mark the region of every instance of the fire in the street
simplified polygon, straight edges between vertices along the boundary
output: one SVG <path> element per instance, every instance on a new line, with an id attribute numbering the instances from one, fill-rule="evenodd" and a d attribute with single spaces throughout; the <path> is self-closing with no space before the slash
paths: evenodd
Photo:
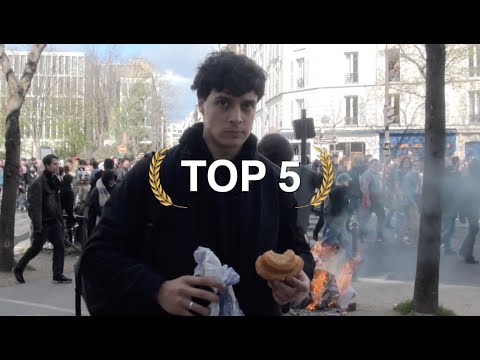
<path id="1" fill-rule="evenodd" d="M 317 305 L 321 302 L 321 300 L 325 286 L 329 278 L 328 272 L 320 269 L 316 269 L 315 272 L 314 277 L 311 283 L 311 288 L 312 300 L 310 304 L 305 308 L 308 310 L 315 310 Z"/>
<path id="2" fill-rule="evenodd" d="M 352 279 L 353 274 L 355 269 L 360 262 L 360 257 L 355 257 L 357 258 L 350 259 L 344 263 L 340 272 L 340 273 L 337 277 L 337 285 L 341 294 L 350 286 Z"/>
<path id="3" fill-rule="evenodd" d="M 335 261 L 338 254 L 338 248 L 323 245 L 318 242 L 311 250 L 317 264 L 311 286 L 312 302 L 305 308 L 312 311 L 327 307 L 338 307 L 338 298 L 350 287 L 353 274 L 361 259 L 359 255 L 345 261 L 337 275 L 332 274 L 327 269 L 329 262 Z"/>
<path id="4" fill-rule="evenodd" d="M 314 258 L 319 258 L 323 260 L 327 260 L 329 259 L 337 253 L 338 249 L 334 247 L 322 245 L 318 240 L 317 242 L 311 249 L 312 254 Z"/>

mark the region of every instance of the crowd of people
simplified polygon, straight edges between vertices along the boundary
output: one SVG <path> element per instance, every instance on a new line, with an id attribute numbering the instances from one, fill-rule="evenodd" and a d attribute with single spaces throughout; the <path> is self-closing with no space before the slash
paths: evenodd
<path id="1" fill-rule="evenodd" d="M 317 225 L 313 232 L 313 240 L 319 240 L 328 245 L 346 248 L 347 233 L 351 231 L 351 220 L 356 221 L 359 225 L 359 234 L 360 242 L 364 242 L 368 234 L 367 227 L 372 215 L 376 214 L 376 225 L 375 240 L 380 243 L 385 242 L 385 229 L 390 229 L 394 241 L 403 242 L 408 245 L 417 244 L 418 240 L 423 180 L 423 161 L 407 155 L 393 160 L 386 166 L 377 159 L 358 156 L 352 159 L 350 169 L 334 160 L 335 184 L 321 208 L 315 210 L 319 217 Z M 479 160 L 474 159 L 462 164 L 458 156 L 454 156 L 446 159 L 442 218 L 441 241 L 444 255 L 453 255 L 458 253 L 468 264 L 475 264 L 479 261 L 473 257 L 473 248 L 478 229 L 478 219 L 480 204 L 480 194 L 474 182 L 479 173 Z M 455 231 L 456 219 L 463 223 L 468 221 L 469 231 L 460 249 L 453 249 L 451 241 Z M 321 173 L 321 166 L 314 162 L 311 167 Z"/>

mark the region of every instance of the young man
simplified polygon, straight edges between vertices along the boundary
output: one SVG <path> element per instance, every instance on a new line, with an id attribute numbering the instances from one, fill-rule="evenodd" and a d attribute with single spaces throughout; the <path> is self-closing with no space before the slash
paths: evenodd
<path id="1" fill-rule="evenodd" d="M 33 227 L 33 240 L 31 246 L 19 261 L 17 265 L 13 268 L 13 272 L 18 282 L 24 283 L 23 273 L 25 268 L 30 261 L 39 254 L 48 238 L 53 247 L 53 281 L 59 283 L 70 283 L 71 280 L 63 275 L 64 264 L 63 218 L 59 194 L 60 186 L 60 181 L 56 175 L 59 168 L 58 159 L 55 155 L 51 154 L 44 157 L 42 161 L 45 166 L 45 170 L 31 185 L 29 191 L 29 215 L 32 221 Z"/>
<path id="2" fill-rule="evenodd" d="M 84 278 L 94 292 L 96 300 L 88 304 L 90 309 L 97 308 L 99 315 L 177 315 L 208 314 L 208 307 L 199 303 L 219 301 L 219 296 L 203 288 L 225 289 L 225 285 L 214 278 L 192 276 L 196 264 L 192 255 L 198 246 L 210 248 L 218 257 L 222 263 L 232 267 L 240 276 L 240 282 L 233 288 L 240 307 L 245 315 L 281 315 L 281 306 L 290 304 L 298 306 L 307 300 L 314 266 L 313 258 L 300 230 L 296 225 L 296 203 L 291 193 L 283 192 L 279 187 L 279 169 L 256 152 L 257 139 L 251 132 L 258 102 L 264 94 L 266 77 L 264 71 L 249 58 L 230 52 L 218 52 L 210 55 L 199 68 L 191 89 L 197 91 L 198 104 L 205 122 L 196 124 L 184 132 L 178 145 L 170 149 L 162 161 L 159 180 L 163 190 L 176 206 L 163 206 L 154 196 L 149 181 L 150 155 L 139 161 L 118 186 L 103 209 L 102 217 L 86 246 L 80 266 Z M 282 253 L 290 248 L 304 260 L 304 270 L 296 277 L 289 277 L 284 281 L 266 282 L 255 273 L 255 260 L 266 251 L 271 250 Z M 215 192 L 207 180 L 208 167 L 218 159 L 230 160 L 236 166 L 238 181 L 230 192 Z M 242 192 L 242 164 L 243 160 L 259 160 L 266 166 L 266 174 L 262 180 L 250 182 L 249 191 Z M 181 160 L 206 160 L 207 166 L 197 168 L 197 191 L 190 191 L 190 168 L 181 165 Z M 220 166 L 215 173 L 216 184 L 223 186 L 230 182 L 230 173 L 226 167 Z"/>

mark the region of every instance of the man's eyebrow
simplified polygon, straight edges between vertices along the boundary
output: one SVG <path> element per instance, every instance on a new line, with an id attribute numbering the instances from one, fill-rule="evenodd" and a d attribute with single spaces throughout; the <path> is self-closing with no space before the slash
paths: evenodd
<path id="1" fill-rule="evenodd" d="M 256 105 L 257 103 L 257 101 L 253 99 L 247 99 L 242 101 L 243 104 Z"/>

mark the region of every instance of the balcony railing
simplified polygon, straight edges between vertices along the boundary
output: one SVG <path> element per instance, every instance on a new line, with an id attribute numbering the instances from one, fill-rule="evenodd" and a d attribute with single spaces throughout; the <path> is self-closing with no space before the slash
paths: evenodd
<path id="1" fill-rule="evenodd" d="M 345 83 L 349 84 L 350 83 L 358 83 L 358 73 L 346 73 L 345 76 Z"/>

